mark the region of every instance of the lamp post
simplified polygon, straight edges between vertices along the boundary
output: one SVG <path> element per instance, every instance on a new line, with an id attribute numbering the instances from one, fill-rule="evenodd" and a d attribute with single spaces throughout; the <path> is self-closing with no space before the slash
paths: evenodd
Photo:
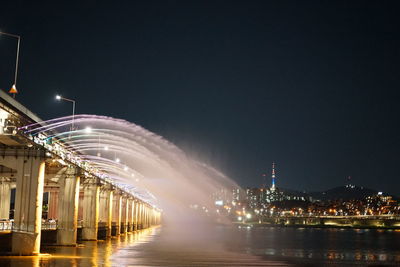
<path id="1" fill-rule="evenodd" d="M 71 129 L 69 130 L 73 131 L 74 129 L 74 125 L 75 109 L 75 102 L 76 104 L 75 100 L 70 99 L 63 97 L 60 95 L 56 95 L 56 100 L 60 101 L 63 100 L 67 101 L 72 103 L 72 118 Z"/>
<path id="2" fill-rule="evenodd" d="M 13 98 L 15 98 L 15 94 L 18 93 L 16 86 L 17 82 L 18 72 L 19 56 L 20 44 L 21 37 L 18 35 L 8 33 L 4 32 L 0 32 L 1 35 L 5 35 L 10 37 L 17 38 L 17 50 L 16 57 L 15 70 L 14 79 L 14 83 L 11 88 L 9 92 L 13 94 Z"/>

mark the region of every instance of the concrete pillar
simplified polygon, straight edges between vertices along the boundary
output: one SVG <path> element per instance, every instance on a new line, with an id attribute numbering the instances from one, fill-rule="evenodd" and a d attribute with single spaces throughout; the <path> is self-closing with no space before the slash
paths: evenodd
<path id="1" fill-rule="evenodd" d="M 97 240 L 98 225 L 99 213 L 99 202 L 100 186 L 97 182 L 97 178 L 86 178 L 84 189 L 83 208 L 82 234 L 82 240 Z"/>
<path id="2" fill-rule="evenodd" d="M 146 204 L 145 209 L 145 224 L 146 228 L 149 228 L 149 208 Z"/>
<path id="3" fill-rule="evenodd" d="M 83 205 L 84 193 L 85 192 L 81 191 L 79 193 L 79 199 L 78 203 L 79 201 L 78 210 L 78 221 L 82 221 L 83 219 Z"/>
<path id="4" fill-rule="evenodd" d="M 128 200 L 126 196 L 122 197 L 121 214 L 121 228 L 120 233 L 126 233 L 127 231 L 127 225 L 128 219 L 127 221 L 128 211 Z"/>
<path id="5" fill-rule="evenodd" d="M 112 225 L 113 229 L 112 231 L 112 235 L 115 236 L 120 234 L 121 222 L 121 211 L 122 197 L 120 193 L 114 192 L 115 194 L 113 198 L 112 218 Z"/>
<path id="6" fill-rule="evenodd" d="M 48 205 L 48 219 L 55 219 L 59 218 L 58 215 L 58 210 L 59 210 L 58 206 L 59 198 L 59 192 L 53 189 L 52 190 L 48 190 L 49 194 Z"/>
<path id="7" fill-rule="evenodd" d="M 57 230 L 57 244 L 62 245 L 76 245 L 77 237 L 77 225 L 78 213 L 79 199 L 80 177 L 78 176 L 77 169 L 72 167 L 67 167 L 65 173 L 61 175 L 58 183 L 60 187 L 58 205 L 57 215 L 58 219 Z"/>
<path id="8" fill-rule="evenodd" d="M 143 230 L 143 203 L 141 202 L 139 202 L 139 212 L 138 221 L 140 231 L 142 228 Z"/>
<path id="9" fill-rule="evenodd" d="M 147 228 L 146 225 L 146 214 L 145 212 L 146 208 L 145 204 L 142 204 L 142 227 L 143 229 Z"/>
<path id="10" fill-rule="evenodd" d="M 11 183 L 10 179 L 5 177 L 1 177 L 0 180 L 0 219 L 9 219 L 10 208 L 11 190 Z"/>
<path id="11" fill-rule="evenodd" d="M 101 188 L 99 196 L 99 223 L 105 223 L 107 220 L 108 213 L 107 210 L 107 190 L 104 190 L 104 188 Z"/>
<path id="12" fill-rule="evenodd" d="M 100 205 L 99 209 L 100 209 L 99 215 L 100 221 L 105 223 L 107 228 L 106 232 L 106 236 L 109 237 L 111 236 L 112 224 L 112 216 L 113 192 L 111 189 L 107 188 L 100 192 Z"/>
<path id="13" fill-rule="evenodd" d="M 42 206 L 44 182 L 45 170 L 45 163 L 43 155 L 37 155 L 38 156 L 20 156 L 14 159 L 17 165 L 16 190 L 14 226 L 12 237 L 12 253 L 19 255 L 35 255 L 40 253 L 41 226 Z M 37 151 L 36 153 L 42 154 L 44 151 Z M 28 150 L 27 153 L 33 152 L 32 154 L 36 152 Z"/>
<path id="14" fill-rule="evenodd" d="M 129 222 L 129 199 L 127 196 L 125 199 L 125 207 L 124 211 L 125 215 L 124 221 L 125 227 L 125 232 L 128 232 Z"/>
<path id="15" fill-rule="evenodd" d="M 148 224 L 150 228 L 153 224 L 152 220 L 153 218 L 153 209 L 150 207 L 149 206 L 148 213 Z"/>
<path id="16" fill-rule="evenodd" d="M 129 226 L 128 231 L 130 232 L 134 231 L 134 203 L 133 199 L 130 198 L 128 201 L 129 201 L 128 219 L 128 224 Z"/>
<path id="17" fill-rule="evenodd" d="M 149 226 L 150 228 L 153 224 L 153 208 L 150 207 L 149 210 Z"/>
<path id="18" fill-rule="evenodd" d="M 138 230 L 137 226 L 138 224 L 138 203 L 136 199 L 134 199 L 133 202 L 133 231 Z"/>
<path id="19" fill-rule="evenodd" d="M 147 219 L 146 224 L 147 228 L 149 228 L 151 224 L 150 223 L 150 209 L 147 205 L 146 210 L 146 216 L 147 214 L 146 219 Z"/>
<path id="20" fill-rule="evenodd" d="M 143 209 L 142 213 L 143 213 L 142 219 L 143 229 L 147 228 L 147 220 L 146 207 L 147 209 L 146 205 L 143 205 Z"/>
<path id="21" fill-rule="evenodd" d="M 113 204 L 113 191 L 110 190 L 109 193 L 109 197 L 107 201 L 107 209 L 108 213 L 107 222 L 107 237 L 111 237 L 112 227 L 112 218 L 113 212 L 112 214 Z"/>
<path id="22" fill-rule="evenodd" d="M 136 230 L 140 230 L 141 228 L 141 204 L 138 200 L 136 203 L 136 222 L 137 220 L 136 226 Z"/>
<path id="23" fill-rule="evenodd" d="M 145 207 L 145 223 L 147 229 L 149 226 L 149 210 L 147 204 Z"/>

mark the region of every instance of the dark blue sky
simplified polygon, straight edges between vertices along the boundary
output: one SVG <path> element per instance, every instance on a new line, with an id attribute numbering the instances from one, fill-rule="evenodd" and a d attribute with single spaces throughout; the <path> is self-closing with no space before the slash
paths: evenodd
<path id="1" fill-rule="evenodd" d="M 393 193 L 400 194 L 399 159 L 400 41 L 398 8 L 393 1 L 255 1 L 92 1 L 77 3 L 60 4 L 54 1 L 44 3 L 36 1 L 14 1 L 8 5 L 3 3 L 0 12 L 0 30 L 22 35 L 18 100 L 45 119 L 69 114 L 71 105 L 58 103 L 53 100 L 56 92 L 77 100 L 77 113 L 109 115 L 129 120 L 163 136 L 223 171 L 243 186 L 259 186 L 262 182 L 261 173 L 270 172 L 271 161 L 277 162 L 277 186 L 305 190 L 321 190 L 346 183 L 346 177 L 350 175 L 354 183 Z M 0 40 L 0 88 L 8 90 L 13 78 L 15 40 L 2 36 Z"/>

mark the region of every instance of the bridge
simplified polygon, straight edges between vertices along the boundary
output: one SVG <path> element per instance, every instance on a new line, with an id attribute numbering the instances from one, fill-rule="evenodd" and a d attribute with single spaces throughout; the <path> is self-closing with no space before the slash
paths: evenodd
<path id="1" fill-rule="evenodd" d="M 400 216 L 396 215 L 356 215 L 352 216 L 292 216 L 272 217 L 268 217 L 260 218 L 258 224 L 286 226 L 323 227 L 339 227 L 362 228 L 381 228 L 400 229 Z"/>
<path id="2" fill-rule="evenodd" d="M 144 229 L 161 223 L 161 210 L 136 194 L 128 188 L 108 177 L 106 172 L 102 171 L 89 161 L 85 159 L 60 139 L 52 138 L 50 143 L 46 135 L 40 134 L 33 136 L 25 133 L 22 129 L 27 126 L 36 123 L 44 123 L 40 118 L 3 91 L 0 91 L 0 245 L 0 252 L 16 255 L 35 255 L 40 253 L 41 243 L 51 243 L 58 245 L 75 246 L 78 240 L 95 240 L 107 238 L 129 232 Z"/>

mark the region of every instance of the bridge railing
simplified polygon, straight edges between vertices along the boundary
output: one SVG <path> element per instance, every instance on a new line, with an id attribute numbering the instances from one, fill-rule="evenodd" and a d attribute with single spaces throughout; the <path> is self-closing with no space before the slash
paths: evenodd
<path id="1" fill-rule="evenodd" d="M 53 220 L 48 220 L 50 221 L 44 221 L 43 220 L 41 229 L 44 230 L 56 230 L 57 228 L 57 221 Z"/>
<path id="2" fill-rule="evenodd" d="M 2 232 L 16 230 L 14 226 L 14 221 L 12 220 L 1 220 L 0 223 L 0 232 Z M 56 230 L 57 228 L 57 221 L 53 220 L 48 220 L 50 221 L 42 221 L 41 229 L 44 230 Z"/>
<path id="3" fill-rule="evenodd" d="M 0 231 L 11 231 L 13 228 L 13 221 L 7 220 L 3 220 L 1 221 L 0 222 Z"/>

